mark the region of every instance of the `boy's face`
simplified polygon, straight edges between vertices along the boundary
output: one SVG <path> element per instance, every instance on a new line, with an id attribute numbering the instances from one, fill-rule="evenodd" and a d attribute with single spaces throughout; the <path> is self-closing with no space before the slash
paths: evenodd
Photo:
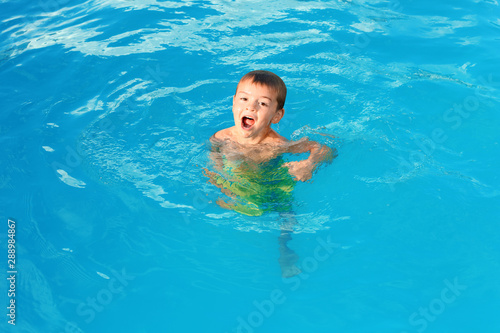
<path id="1" fill-rule="evenodd" d="M 246 139 L 253 139 L 253 141 L 260 142 L 268 135 L 271 123 L 278 123 L 284 114 L 284 109 L 277 110 L 277 93 L 272 89 L 264 85 L 252 83 L 249 79 L 239 83 L 236 93 L 233 97 L 233 114 L 237 133 L 239 137 Z"/>

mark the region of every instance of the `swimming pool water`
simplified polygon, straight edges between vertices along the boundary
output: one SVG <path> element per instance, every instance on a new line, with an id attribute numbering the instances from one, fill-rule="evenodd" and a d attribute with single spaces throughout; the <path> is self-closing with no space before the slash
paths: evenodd
<path id="1" fill-rule="evenodd" d="M 5 255 L 0 290 L 4 312 L 0 327 L 3 332 L 377 332 L 498 332 L 500 328 L 499 201 L 499 47 L 500 11 L 498 1 L 283 1 L 42 0 L 37 2 L 0 0 L 0 128 L 1 248 Z M 338 156 L 331 165 L 321 166 L 311 182 L 296 185 L 294 207 L 299 223 L 289 244 L 299 255 L 303 275 L 282 280 L 278 263 L 279 218 L 275 213 L 252 218 L 219 208 L 214 202 L 222 196 L 201 173 L 208 163 L 208 139 L 215 131 L 232 125 L 231 99 L 240 76 L 253 69 L 269 69 L 282 77 L 288 86 L 286 113 L 276 130 L 294 140 L 307 136 L 337 149 Z M 16 326 L 8 323 L 9 286 L 7 269 L 8 217 L 16 220 Z"/>

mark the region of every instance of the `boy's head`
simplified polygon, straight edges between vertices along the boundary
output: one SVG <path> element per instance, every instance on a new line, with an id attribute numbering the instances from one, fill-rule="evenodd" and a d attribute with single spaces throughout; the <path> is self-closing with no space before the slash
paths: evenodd
<path id="1" fill-rule="evenodd" d="M 278 103 L 277 110 L 280 110 L 284 108 L 286 98 L 287 90 L 286 86 L 282 79 L 277 75 L 269 71 L 261 70 L 256 70 L 248 73 L 241 78 L 238 85 L 242 82 L 249 80 L 252 84 L 263 85 L 268 87 L 276 93 L 276 99 Z"/>
<path id="2" fill-rule="evenodd" d="M 239 138 L 240 142 L 257 143 L 261 142 L 274 133 L 271 128 L 271 124 L 276 124 L 280 121 L 284 114 L 284 106 L 286 95 L 286 87 L 282 80 L 276 75 L 267 71 L 258 70 L 246 74 L 239 82 L 233 100 L 233 106 L 232 108 L 235 125 L 233 129 L 233 134 Z"/>

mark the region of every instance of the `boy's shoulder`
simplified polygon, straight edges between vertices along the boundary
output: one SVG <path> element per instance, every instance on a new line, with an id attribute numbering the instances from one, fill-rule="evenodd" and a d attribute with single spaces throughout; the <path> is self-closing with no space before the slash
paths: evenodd
<path id="1" fill-rule="evenodd" d="M 224 129 L 223 129 L 219 131 L 212 135 L 211 140 L 213 139 L 221 141 L 219 140 L 222 140 L 231 139 L 233 136 L 232 131 L 232 127 Z"/>
<path id="2" fill-rule="evenodd" d="M 238 141 L 234 133 L 234 126 L 220 130 L 211 136 L 210 140 L 213 144 L 215 142 L 219 142 Z M 266 139 L 260 144 L 279 146 L 286 145 L 290 143 L 290 141 L 273 130 L 272 129 Z"/>
<path id="3" fill-rule="evenodd" d="M 290 141 L 275 132 L 271 136 L 267 137 L 265 141 L 258 144 L 254 144 L 248 145 L 239 143 L 234 134 L 232 127 L 217 131 L 210 139 L 211 147 L 212 151 L 224 154 L 229 153 L 233 158 L 237 157 L 241 158 L 243 157 L 257 163 L 272 159 L 279 155 L 287 152 L 287 147 Z"/>

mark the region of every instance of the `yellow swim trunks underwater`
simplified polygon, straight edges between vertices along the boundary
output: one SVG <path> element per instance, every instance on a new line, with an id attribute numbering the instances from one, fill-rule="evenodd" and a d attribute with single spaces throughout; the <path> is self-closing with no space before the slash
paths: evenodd
<path id="1" fill-rule="evenodd" d="M 243 214 L 251 216 L 258 216 L 268 212 L 288 212 L 292 210 L 291 204 L 293 200 L 292 192 L 296 183 L 289 174 L 287 168 L 283 166 L 285 162 L 282 157 L 278 157 L 269 161 L 258 164 L 246 161 L 229 161 L 223 157 L 223 167 L 220 174 L 206 169 L 205 173 L 211 183 L 220 188 L 222 192 L 232 199 L 228 202 L 221 199 L 216 202 L 223 208 L 230 209 Z"/>

